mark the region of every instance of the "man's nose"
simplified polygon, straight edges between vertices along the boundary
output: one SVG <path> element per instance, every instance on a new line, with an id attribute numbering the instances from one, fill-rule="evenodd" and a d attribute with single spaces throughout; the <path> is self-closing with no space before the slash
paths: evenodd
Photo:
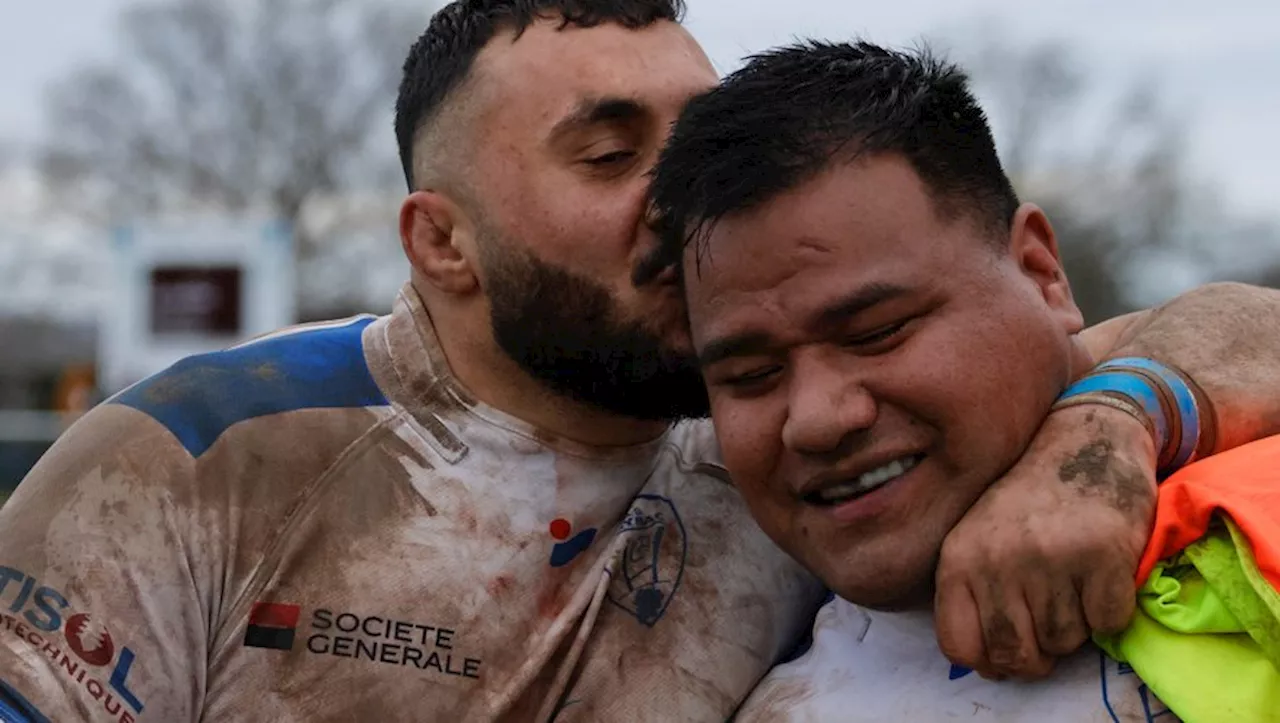
<path id="1" fill-rule="evenodd" d="M 802 454 L 823 454 L 835 451 L 851 436 L 869 429 L 876 421 L 877 407 L 875 400 L 859 379 L 832 359 L 839 352 L 830 352 L 823 358 L 812 359 L 796 365 L 790 375 L 789 403 L 787 417 L 782 430 L 783 443 L 788 450 Z"/>
<path id="2" fill-rule="evenodd" d="M 657 225 L 657 217 L 651 207 L 647 206 L 638 233 L 639 248 L 648 249 L 632 270 L 632 284 L 638 287 L 654 282 L 668 270 L 679 264 L 682 251 L 680 245 L 663 245 L 664 239 Z M 672 239 L 666 239 L 669 243 Z"/>

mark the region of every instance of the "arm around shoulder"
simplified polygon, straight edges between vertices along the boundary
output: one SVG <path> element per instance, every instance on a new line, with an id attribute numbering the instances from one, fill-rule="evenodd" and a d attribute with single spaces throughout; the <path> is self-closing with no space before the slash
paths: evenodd
<path id="1" fill-rule="evenodd" d="M 1216 437 L 1210 454 L 1225 451 L 1260 438 L 1280 433 L 1280 291 L 1237 283 L 1224 282 L 1200 286 L 1152 310 L 1121 317 L 1085 331 L 1082 337 L 1096 359 L 1123 357 L 1147 357 L 1176 367 L 1197 383 L 1212 404 L 1207 413 L 1214 415 Z"/>

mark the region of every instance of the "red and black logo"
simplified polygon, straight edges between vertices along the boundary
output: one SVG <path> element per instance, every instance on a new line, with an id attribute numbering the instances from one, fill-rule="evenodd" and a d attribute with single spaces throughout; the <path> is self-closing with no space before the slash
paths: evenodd
<path id="1" fill-rule="evenodd" d="M 257 602 L 251 610 L 243 644 L 252 647 L 285 650 L 292 650 L 297 624 L 301 609 L 299 605 Z"/>
<path id="2" fill-rule="evenodd" d="M 313 655 L 329 655 L 407 667 L 463 678 L 481 679 L 482 659 L 470 657 L 455 649 L 458 633 L 453 629 L 398 620 L 376 615 L 364 616 L 349 612 L 338 612 L 325 608 L 312 609 L 309 627 L 304 626 L 305 644 L 302 649 Z M 258 602 L 251 607 L 243 644 L 247 647 L 293 651 L 301 609 L 301 605 Z"/>

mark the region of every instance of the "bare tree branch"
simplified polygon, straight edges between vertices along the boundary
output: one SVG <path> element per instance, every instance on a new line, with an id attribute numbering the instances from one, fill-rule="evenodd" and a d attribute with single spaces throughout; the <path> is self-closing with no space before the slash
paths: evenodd
<path id="1" fill-rule="evenodd" d="M 48 137 L 41 164 L 50 183 L 93 190 L 84 210 L 108 219 L 175 207 L 235 211 L 263 207 L 294 223 L 309 197 L 354 188 L 366 190 L 395 176 L 395 147 L 390 138 L 390 112 L 403 56 L 431 7 L 392 0 L 177 0 L 139 4 L 122 13 L 120 29 L 124 54 L 113 62 L 78 71 L 53 86 L 48 97 Z M 312 253 L 312 240 L 303 236 L 302 254 Z"/>

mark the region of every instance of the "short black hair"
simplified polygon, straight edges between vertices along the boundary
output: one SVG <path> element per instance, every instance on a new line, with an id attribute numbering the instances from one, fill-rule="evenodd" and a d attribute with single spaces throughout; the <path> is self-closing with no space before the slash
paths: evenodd
<path id="1" fill-rule="evenodd" d="M 719 86 L 693 99 L 680 117 L 653 173 L 651 219 L 662 237 L 662 261 L 677 264 L 686 245 L 708 235 L 717 220 L 735 212 L 750 210 L 818 175 L 834 164 L 877 153 L 901 154 L 911 164 L 945 215 L 968 213 L 986 228 L 1007 230 L 1018 206 L 1018 198 L 1001 166 L 985 114 L 970 91 L 966 75 L 955 65 L 941 60 L 926 48 L 896 52 L 866 42 L 836 43 L 811 40 L 754 55 Z"/>
<path id="2" fill-rule="evenodd" d="M 455 0 L 434 14 L 427 28 L 411 48 L 404 64 L 395 110 L 395 128 L 403 170 L 410 190 L 414 190 L 413 167 L 413 143 L 418 130 L 438 112 L 451 92 L 462 84 L 479 52 L 500 30 L 513 29 L 518 37 L 537 20 L 543 18 L 560 19 L 561 26 L 592 27 L 605 23 L 615 23 L 631 29 L 641 28 L 661 20 L 680 22 L 684 13 L 684 0 Z"/>

